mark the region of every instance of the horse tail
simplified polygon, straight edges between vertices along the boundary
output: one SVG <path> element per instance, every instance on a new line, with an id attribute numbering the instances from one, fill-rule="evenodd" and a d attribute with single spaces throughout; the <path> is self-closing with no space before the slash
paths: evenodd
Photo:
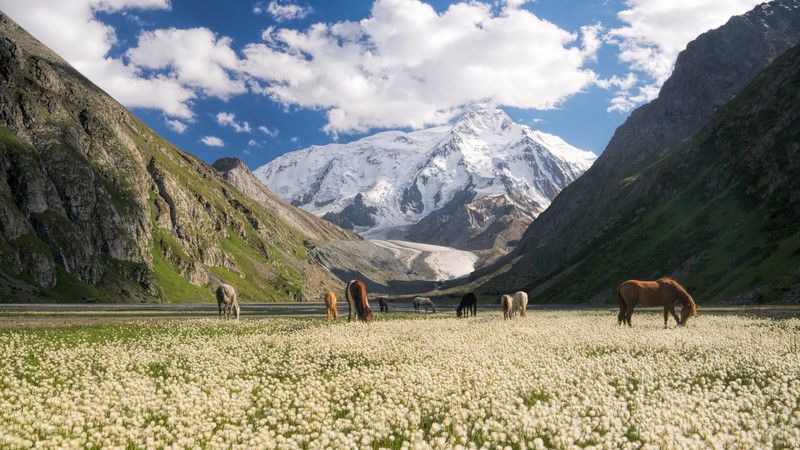
<path id="1" fill-rule="evenodd" d="M 345 291 L 345 297 L 348 303 L 348 321 L 351 321 L 355 312 L 354 309 L 355 306 L 353 296 L 351 292 L 352 287 L 356 282 L 356 280 L 351 280 L 347 285 Z"/>

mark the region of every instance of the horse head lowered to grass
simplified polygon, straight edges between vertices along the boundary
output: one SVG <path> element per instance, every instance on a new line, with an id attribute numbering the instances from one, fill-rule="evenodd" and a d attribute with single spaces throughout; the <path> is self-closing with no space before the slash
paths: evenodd
<path id="1" fill-rule="evenodd" d="M 469 292 L 462 297 L 461 301 L 456 310 L 456 314 L 459 318 L 463 316 L 469 317 L 470 313 L 475 318 L 477 311 L 477 296 L 473 292 Z"/>
<path id="2" fill-rule="evenodd" d="M 626 323 L 631 327 L 631 318 L 634 308 L 638 304 L 645 306 L 660 306 L 664 308 L 664 327 L 667 327 L 669 314 L 671 314 L 679 326 L 685 325 L 689 317 L 696 315 L 697 307 L 691 295 L 677 282 L 669 278 L 662 278 L 655 281 L 648 281 L 630 280 L 626 281 L 619 286 L 617 291 L 620 310 L 618 317 L 618 324 Z M 682 307 L 680 317 L 675 313 L 675 303 L 681 303 Z"/>
<path id="3" fill-rule="evenodd" d="M 228 319 L 233 315 L 238 321 L 240 314 L 240 308 L 236 291 L 232 286 L 222 283 L 216 290 L 216 296 L 219 312 L 219 316 Z"/>
<path id="4" fill-rule="evenodd" d="M 337 298 L 333 291 L 327 291 L 324 296 L 324 302 L 326 307 L 327 315 L 328 320 L 334 320 L 338 318 Z"/>
<path id="5" fill-rule="evenodd" d="M 373 319 L 373 314 L 369 306 L 366 287 L 363 281 L 359 280 L 353 280 L 348 283 L 345 292 L 349 306 L 348 321 L 352 321 L 354 317 L 366 323 L 371 323 Z"/>

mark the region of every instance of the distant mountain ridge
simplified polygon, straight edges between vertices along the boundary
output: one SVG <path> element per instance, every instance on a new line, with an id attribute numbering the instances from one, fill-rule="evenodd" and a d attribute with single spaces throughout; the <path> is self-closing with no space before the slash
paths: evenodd
<path id="1" fill-rule="evenodd" d="M 772 121 L 794 113 L 779 95 L 795 96 L 797 84 L 763 83 L 774 90 L 760 98 L 749 88 L 750 100 L 738 100 L 741 90 L 775 59 L 800 43 L 800 0 L 782 0 L 765 3 L 692 41 L 679 56 L 674 70 L 656 100 L 637 109 L 617 131 L 607 147 L 589 171 L 565 189 L 529 227 L 516 250 L 497 265 L 475 274 L 485 290 L 501 292 L 522 287 L 539 294 L 542 301 L 606 301 L 612 297 L 607 290 L 626 277 L 652 277 L 672 273 L 689 280 L 690 285 L 720 301 L 735 291 L 709 286 L 729 278 L 714 272 L 715 281 L 692 278 L 707 274 L 706 257 L 725 267 L 744 255 L 725 257 L 703 252 L 712 252 L 716 232 L 723 236 L 724 229 L 703 225 L 708 242 L 692 241 L 699 247 L 692 252 L 676 237 L 667 240 L 652 234 L 658 220 L 678 226 L 665 205 L 674 205 L 675 214 L 684 214 L 703 222 L 724 211 L 707 208 L 705 215 L 696 216 L 710 195 L 720 194 L 719 188 L 736 185 L 744 174 L 715 171 L 713 176 L 703 172 L 705 165 L 744 166 L 734 158 L 749 159 L 747 151 L 729 139 L 732 134 L 753 146 L 753 151 L 787 151 L 779 147 L 768 147 L 775 134 L 787 133 L 786 124 Z M 725 213 L 744 221 L 741 204 L 749 202 L 763 211 L 785 217 L 781 210 L 740 194 L 720 196 L 729 206 Z M 788 163 L 765 176 L 783 178 L 792 174 L 795 167 Z M 627 261 L 611 249 L 612 241 L 634 252 Z M 741 230 L 758 242 L 771 224 L 761 224 L 761 230 Z M 786 287 L 786 280 L 776 281 L 774 276 L 759 275 L 766 286 Z M 752 171 L 773 158 L 769 152 L 751 160 Z M 685 176 L 688 172 L 697 177 L 709 177 L 705 196 L 695 188 L 704 181 Z M 748 120 L 746 112 L 731 110 L 737 107 L 769 112 Z M 661 244 L 662 257 L 645 250 L 645 246 Z M 751 132 L 737 133 L 725 120 L 737 123 Z M 736 157 L 726 156 L 723 146 L 739 149 Z M 740 290 L 757 285 L 758 279 L 738 284 Z M 684 142 L 706 125 L 707 133 Z M 743 273 L 745 267 L 730 268 L 729 274 Z M 790 68 L 772 73 L 791 77 Z M 673 203 L 680 199 L 693 204 L 693 208 Z M 759 184 L 765 181 L 754 176 L 750 181 Z M 779 232 L 792 234 L 784 224 Z M 636 229 L 641 241 L 632 240 Z M 719 112 L 726 107 L 730 111 L 724 116 Z M 666 237 L 676 230 L 664 229 Z M 732 100 L 735 106 L 722 107 Z M 761 223 L 747 216 L 752 224 Z M 651 229 L 641 227 L 650 222 Z M 734 230 L 739 224 L 728 224 Z"/>
<path id="2" fill-rule="evenodd" d="M 350 143 L 315 146 L 283 155 L 253 172 L 273 191 L 293 204 L 367 236 L 400 238 L 473 250 L 513 244 L 530 221 L 547 206 L 557 193 L 590 167 L 595 158 L 594 154 L 574 148 L 559 138 L 513 122 L 505 112 L 497 109 L 472 111 L 452 125 L 410 132 L 392 131 L 379 133 Z M 514 230 L 499 241 L 495 238 L 510 229 Z"/>

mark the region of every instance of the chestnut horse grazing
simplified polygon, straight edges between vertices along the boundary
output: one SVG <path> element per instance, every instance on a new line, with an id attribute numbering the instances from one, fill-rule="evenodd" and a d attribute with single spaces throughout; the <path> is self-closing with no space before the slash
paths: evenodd
<path id="1" fill-rule="evenodd" d="M 224 319 L 229 319 L 233 315 L 238 321 L 240 313 L 240 308 L 236 292 L 232 286 L 222 283 L 216 290 L 216 298 L 218 303 L 219 315 L 222 318 L 224 313 Z"/>
<path id="2" fill-rule="evenodd" d="M 456 310 L 457 317 L 461 318 L 464 313 L 467 318 L 471 314 L 475 318 L 477 310 L 477 297 L 473 292 L 469 292 L 462 297 L 461 301 Z"/>
<path id="3" fill-rule="evenodd" d="M 349 306 L 348 321 L 353 320 L 354 316 L 359 320 L 367 323 L 371 323 L 373 319 L 373 314 L 369 306 L 365 284 L 360 280 L 353 280 L 348 283 L 345 293 Z"/>
<path id="4" fill-rule="evenodd" d="M 504 319 L 511 319 L 513 312 L 513 299 L 511 295 L 503 295 L 500 300 L 501 307 L 503 311 L 504 315 Z"/>
<path id="5" fill-rule="evenodd" d="M 669 314 L 671 314 L 679 326 L 685 325 L 689 317 L 696 315 L 697 307 L 691 295 L 677 282 L 669 278 L 663 278 L 653 281 L 627 280 L 618 287 L 618 297 L 620 309 L 617 320 L 620 325 L 626 322 L 631 327 L 631 318 L 634 308 L 638 304 L 651 307 L 661 305 L 664 309 L 664 327 L 667 328 Z M 676 313 L 674 306 L 679 301 L 682 305 L 680 319 Z"/>
<path id="6" fill-rule="evenodd" d="M 527 293 L 522 291 L 517 291 L 513 296 L 513 316 L 516 317 L 518 309 L 521 317 L 526 317 L 526 313 L 528 301 L 528 297 Z"/>
<path id="7" fill-rule="evenodd" d="M 338 319 L 338 315 L 337 300 L 335 293 L 331 291 L 326 291 L 324 298 L 324 302 L 326 307 L 327 313 L 327 320 L 333 320 Z"/>

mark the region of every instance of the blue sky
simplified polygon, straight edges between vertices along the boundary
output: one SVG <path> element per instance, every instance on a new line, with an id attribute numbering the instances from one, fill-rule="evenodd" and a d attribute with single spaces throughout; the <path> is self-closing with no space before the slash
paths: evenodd
<path id="1" fill-rule="evenodd" d="M 316 144 L 350 141 L 386 128 L 408 129 L 445 123 L 474 107 L 500 106 L 516 121 L 559 136 L 576 146 L 599 154 L 633 107 L 654 98 L 678 52 L 699 33 L 722 24 L 732 15 L 745 12 L 758 2 L 751 0 L 589 0 L 492 1 L 481 4 L 451 1 L 391 0 L 304 1 L 106 0 L 32 0 L 28 1 L 0 0 L 1 9 L 121 102 L 166 139 L 210 162 L 222 156 L 239 156 L 253 169 L 285 152 Z"/>
<path id="2" fill-rule="evenodd" d="M 242 95 L 223 101 L 212 98 L 197 104 L 198 120 L 182 134 L 175 133 L 164 124 L 159 111 L 136 109 L 135 113 L 158 132 L 180 147 L 190 151 L 211 162 L 220 156 L 228 155 L 240 157 L 253 169 L 284 153 L 311 145 L 333 142 L 332 137 L 321 130 L 326 121 L 323 112 L 297 108 L 285 108 L 260 96 Z M 608 103 L 614 93 L 595 86 L 570 97 L 560 108 L 544 111 L 504 108 L 514 120 L 562 137 L 572 145 L 598 153 L 602 151 L 614 130 L 627 116 L 627 112 L 607 112 Z M 234 39 L 234 43 L 257 41 L 264 27 L 281 24 L 270 16 L 252 14 L 252 1 L 224 7 L 213 1 L 198 2 L 178 0 L 173 2 L 171 12 L 153 11 L 136 14 L 152 27 L 207 27 Z M 564 8 L 562 0 L 543 0 L 526 8 L 570 31 L 576 31 L 583 25 L 600 20 L 609 24 L 617 24 L 616 9 L 611 7 L 612 2 L 592 1 L 580 8 Z M 303 29 L 315 22 L 336 22 L 344 20 L 359 20 L 369 15 L 372 1 L 349 0 L 346 8 L 338 1 L 316 1 L 304 3 L 312 7 L 313 13 L 301 20 L 292 21 L 291 27 Z M 219 111 L 234 112 L 237 120 L 246 121 L 251 125 L 262 124 L 279 131 L 277 137 L 257 136 L 262 147 L 248 148 L 247 142 L 253 137 L 218 125 L 214 117 Z M 115 48 L 116 52 L 124 51 L 126 44 L 134 43 L 141 26 L 118 14 L 106 14 L 105 21 L 115 25 L 122 41 Z M 626 72 L 625 66 L 617 61 L 615 49 L 604 48 L 591 66 L 605 76 Z M 219 137 L 225 142 L 225 148 L 208 148 L 197 141 L 209 133 Z M 340 135 L 338 142 L 348 142 L 373 132 Z M 446 9 L 450 1 L 429 2 L 439 11 Z"/>

